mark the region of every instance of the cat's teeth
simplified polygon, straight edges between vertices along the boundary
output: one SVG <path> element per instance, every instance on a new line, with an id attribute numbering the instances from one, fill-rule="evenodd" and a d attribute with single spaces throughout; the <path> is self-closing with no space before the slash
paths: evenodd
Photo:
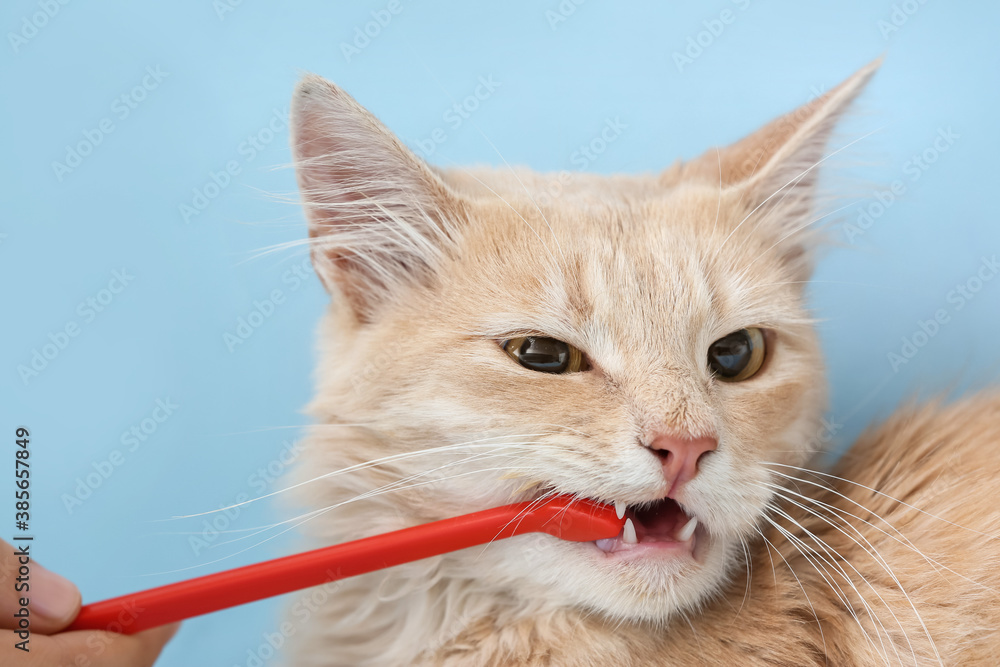
<path id="1" fill-rule="evenodd" d="M 680 542 L 684 542 L 690 539 L 693 535 L 698 524 L 698 520 L 695 518 L 691 518 L 680 530 L 677 535 L 677 540 Z"/>
<path id="2" fill-rule="evenodd" d="M 626 519 L 622 535 L 622 542 L 626 544 L 637 544 L 637 537 L 633 523 L 631 519 Z"/>
<path id="3" fill-rule="evenodd" d="M 616 513 L 618 519 L 622 519 L 624 517 L 626 509 L 626 504 L 620 501 L 615 501 L 614 505 Z"/>

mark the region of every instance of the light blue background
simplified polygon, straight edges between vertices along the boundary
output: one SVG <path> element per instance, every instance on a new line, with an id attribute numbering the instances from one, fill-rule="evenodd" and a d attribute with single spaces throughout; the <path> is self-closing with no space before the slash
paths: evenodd
<path id="1" fill-rule="evenodd" d="M 907 191 L 853 244 L 842 226 L 831 229 L 838 246 L 822 260 L 813 293 L 832 379 L 834 441 L 841 445 L 908 396 L 967 390 L 996 380 L 1000 366 L 1000 278 L 990 282 L 958 312 L 947 293 L 974 275 L 982 258 L 1000 252 L 996 200 L 1000 5 L 994 2 L 926 2 L 886 37 L 878 26 L 894 13 L 891 0 L 732 3 L 586 2 L 553 28 L 547 12 L 560 10 L 557 2 L 409 3 L 349 62 L 340 47 L 389 3 L 243 2 L 220 16 L 211 1 L 170 3 L 70 2 L 15 51 L 9 36 L 40 10 L 35 1 L 4 2 L 0 67 L 3 84 L 0 270 L 3 297 L 2 436 L 11 452 L 14 425 L 27 424 L 33 432 L 34 528 L 40 560 L 77 581 L 88 601 L 295 551 L 292 532 L 245 551 L 266 536 L 223 545 L 229 534 L 196 555 L 183 531 L 201 531 L 201 520 L 158 520 L 208 510 L 281 487 L 254 476 L 259 468 L 279 469 L 279 452 L 296 438 L 310 390 L 314 328 L 326 298 L 314 277 L 294 290 L 289 273 L 304 257 L 301 247 L 253 259 L 261 249 L 305 235 L 288 161 L 287 129 L 281 128 L 251 160 L 243 144 L 285 111 L 298 74 L 315 71 L 341 84 L 412 146 L 440 126 L 448 137 L 430 159 L 439 164 L 502 163 L 484 134 L 509 162 L 546 170 L 575 169 L 573 151 L 597 136 L 607 119 L 619 117 L 629 127 L 587 169 L 603 173 L 657 170 L 738 137 L 831 86 L 883 52 L 886 62 L 837 140 L 882 129 L 852 148 L 845 191 L 866 207 L 897 178 Z M 272 600 L 189 621 L 165 653 L 161 665 L 246 665 L 278 622 Z M 250 338 L 230 352 L 222 337 L 276 288 L 286 299 Z M 108 117 L 115 129 L 60 183 L 51 165 Z M 951 320 L 896 373 L 886 360 L 940 308 Z M 71 320 L 81 329 L 38 376 L 24 383 L 17 370 Z M 491 76 L 502 85 L 456 130 L 442 118 L 453 102 L 473 93 L 480 76 Z M 234 159 L 242 172 L 187 223 L 178 209 Z M 61 500 L 117 449 L 125 460 L 70 514 Z M 123 268 L 135 278 L 92 322 L 76 309 Z M 125 451 L 120 434 L 152 416 L 157 398 L 180 406 L 134 451 Z M 734 19 L 680 72 L 672 57 L 727 8 Z M 148 66 L 168 74 L 124 119 L 113 101 L 140 84 Z M 949 128 L 960 137 L 914 182 L 910 157 L 931 148 L 939 130 Z M 230 522 L 240 530 L 291 516 L 292 510 L 262 503 Z M 5 517 L 0 535 L 14 534 Z"/>

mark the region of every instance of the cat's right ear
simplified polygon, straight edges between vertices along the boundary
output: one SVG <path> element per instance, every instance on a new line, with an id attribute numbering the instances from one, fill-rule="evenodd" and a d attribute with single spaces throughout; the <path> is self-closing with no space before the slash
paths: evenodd
<path id="1" fill-rule="evenodd" d="M 338 86 L 316 75 L 306 75 L 297 86 L 291 108 L 291 142 L 299 189 L 309 223 L 312 259 L 317 274 L 330 293 L 341 295 L 348 301 L 360 321 L 369 321 L 379 306 L 400 293 L 408 285 L 430 279 L 435 265 L 451 242 L 457 201 L 442 181 L 369 112 Z"/>

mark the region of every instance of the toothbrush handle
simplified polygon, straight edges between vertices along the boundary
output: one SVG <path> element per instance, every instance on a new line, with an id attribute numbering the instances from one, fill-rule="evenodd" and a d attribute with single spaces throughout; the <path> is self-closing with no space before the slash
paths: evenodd
<path id="1" fill-rule="evenodd" d="M 622 523 L 612 508 L 585 500 L 558 497 L 544 503 L 520 503 L 460 516 L 199 577 L 86 605 L 67 630 L 104 630 L 125 634 L 132 634 L 154 627 L 305 588 L 530 532 L 544 532 L 573 541 L 587 541 L 612 537 L 620 532 Z"/>

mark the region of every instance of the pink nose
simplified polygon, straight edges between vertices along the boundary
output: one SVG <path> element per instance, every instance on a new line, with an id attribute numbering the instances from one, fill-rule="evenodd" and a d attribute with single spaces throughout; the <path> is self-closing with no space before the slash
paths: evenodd
<path id="1" fill-rule="evenodd" d="M 717 449 L 717 439 L 713 437 L 685 438 L 674 435 L 659 435 L 648 445 L 661 460 L 663 475 L 670 488 L 668 495 L 673 495 L 675 490 L 695 477 L 698 471 L 698 464 L 704 455 Z"/>

